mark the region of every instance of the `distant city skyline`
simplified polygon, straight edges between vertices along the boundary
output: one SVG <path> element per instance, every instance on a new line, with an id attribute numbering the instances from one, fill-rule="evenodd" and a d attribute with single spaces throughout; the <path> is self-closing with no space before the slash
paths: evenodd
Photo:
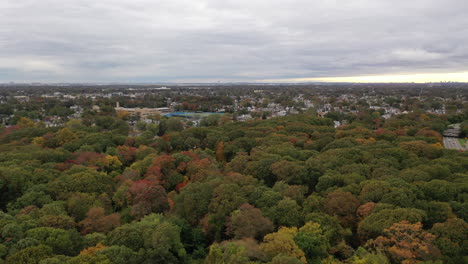
<path id="1" fill-rule="evenodd" d="M 308 1 L 304 0 L 229 0 L 225 1 L 209 0 L 135 0 L 131 1 L 121 0 L 1 0 L 0 5 L 0 82 L 41 82 L 45 83 L 76 82 L 164 83 L 273 82 L 468 82 L 468 0 L 393 0 L 355 0 L 351 1 L 325 0 Z"/>

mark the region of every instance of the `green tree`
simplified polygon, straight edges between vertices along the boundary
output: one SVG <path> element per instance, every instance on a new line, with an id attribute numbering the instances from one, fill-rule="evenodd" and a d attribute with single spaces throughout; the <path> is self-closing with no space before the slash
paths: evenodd
<path id="1" fill-rule="evenodd" d="M 273 224 L 270 219 L 263 216 L 261 210 L 256 208 L 251 205 L 246 203 L 241 205 L 238 210 L 233 211 L 229 219 L 226 224 L 227 228 L 227 233 L 232 236 L 236 239 L 240 239 L 249 237 L 254 238 L 262 238 L 266 234 L 273 231 Z"/>
<path id="2" fill-rule="evenodd" d="M 345 227 L 349 227 L 355 224 L 356 215 L 356 211 L 360 204 L 359 200 L 352 194 L 349 192 L 335 191 L 328 194 L 325 203 L 325 211 L 329 214 L 337 217 Z"/>
<path id="3" fill-rule="evenodd" d="M 112 264 L 139 264 L 143 262 L 142 254 L 138 252 L 136 252 L 124 246 L 111 246 L 103 249 L 97 252 L 97 255 L 105 255 L 110 260 Z"/>
<path id="4" fill-rule="evenodd" d="M 213 193 L 213 197 L 210 202 L 209 207 L 208 224 L 209 228 L 214 234 L 216 239 L 219 239 L 224 232 L 225 221 L 226 217 L 230 215 L 231 212 L 237 209 L 240 205 L 245 203 L 248 201 L 245 196 L 245 194 L 240 187 L 236 184 L 222 184 L 214 189 Z"/>
<path id="5" fill-rule="evenodd" d="M 53 255 L 52 250 L 49 246 L 43 245 L 38 245 L 40 246 L 31 247 L 21 250 L 6 258 L 5 263 L 6 264 L 24 264 L 28 263 L 35 264 L 39 264 L 40 261 L 49 257 Z"/>
<path id="6" fill-rule="evenodd" d="M 312 222 L 308 222 L 300 228 L 294 238 L 295 243 L 302 249 L 309 263 L 313 263 L 327 256 L 330 245 L 326 235 L 324 235 L 322 229 L 320 228 L 320 224 Z"/>
<path id="7" fill-rule="evenodd" d="M 75 230 L 66 230 L 47 227 L 37 227 L 39 228 L 34 228 L 27 231 L 26 234 L 27 237 L 35 239 L 41 243 L 48 246 L 52 248 L 52 249 L 55 254 L 76 255 L 81 247 L 82 240 L 77 231 Z"/>
<path id="8" fill-rule="evenodd" d="M 359 247 L 356 251 L 354 255 L 349 259 L 347 261 L 352 264 L 390 264 L 390 262 L 387 257 L 383 254 L 379 252 L 375 252 L 375 253 L 367 251 L 367 250 L 362 247 Z"/>
<path id="9" fill-rule="evenodd" d="M 359 236 L 361 241 L 364 242 L 370 238 L 374 238 L 378 236 L 383 234 L 384 230 L 388 228 L 395 223 L 403 221 L 407 221 L 411 223 L 416 223 L 421 221 L 425 218 L 425 213 L 421 210 L 409 208 L 398 208 L 396 209 L 384 209 L 373 213 L 365 218 L 359 223 L 357 233 Z"/>
<path id="10" fill-rule="evenodd" d="M 468 242 L 466 238 L 468 235 L 468 224 L 461 219 L 457 218 L 453 218 L 446 221 L 442 223 L 437 223 L 432 227 L 431 232 L 432 234 L 436 235 L 436 239 L 434 243 L 441 251 L 443 256 L 444 263 L 463 263 L 467 256 L 468 248 Z"/>
<path id="11" fill-rule="evenodd" d="M 208 213 L 208 208 L 210 201 L 212 197 L 213 187 L 207 183 L 203 183 L 193 182 L 184 187 L 180 192 L 175 198 L 174 212 L 178 215 L 187 220 L 190 224 L 194 226 L 198 224 L 201 219 Z"/>
<path id="12" fill-rule="evenodd" d="M 303 216 L 301 212 L 301 208 L 296 201 L 286 197 L 280 201 L 274 206 L 267 210 L 266 215 L 278 226 L 300 226 L 303 222 Z"/>

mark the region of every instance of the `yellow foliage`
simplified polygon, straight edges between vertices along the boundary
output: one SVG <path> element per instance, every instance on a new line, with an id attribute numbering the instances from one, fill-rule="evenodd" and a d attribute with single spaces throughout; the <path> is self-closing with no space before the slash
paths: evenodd
<path id="1" fill-rule="evenodd" d="M 121 161 L 119 160 L 117 156 L 107 155 L 106 154 L 104 161 L 104 167 L 111 169 L 117 169 L 121 167 L 122 165 Z"/>
<path id="2" fill-rule="evenodd" d="M 219 141 L 216 148 L 216 157 L 219 162 L 224 163 L 226 162 L 226 159 L 224 153 L 224 143 L 223 141 Z"/>
<path id="3" fill-rule="evenodd" d="M 24 128 L 34 127 L 35 125 L 35 123 L 30 119 L 25 117 L 21 117 L 18 122 L 19 123 L 17 123 L 19 127 Z"/>
<path id="4" fill-rule="evenodd" d="M 58 143 L 59 145 L 63 145 L 67 143 L 75 140 L 78 139 L 78 136 L 69 129 L 68 128 L 64 128 L 60 130 L 56 133 L 57 144 Z"/>
<path id="5" fill-rule="evenodd" d="M 323 264 L 342 264 L 344 263 L 340 261 L 336 259 L 335 260 L 332 256 L 328 256 L 326 259 L 322 259 L 320 263 Z M 369 262 L 365 261 L 367 262 L 363 262 L 362 264 L 368 264 Z M 357 263 L 352 263 L 355 264 L 359 264 Z"/>
<path id="6" fill-rule="evenodd" d="M 45 142 L 45 139 L 42 137 L 36 137 L 32 140 L 33 144 L 35 144 L 40 146 L 44 146 Z"/>
<path id="7" fill-rule="evenodd" d="M 94 256 L 96 253 L 97 252 L 106 248 L 107 247 L 100 243 L 99 243 L 95 245 L 97 246 L 87 248 L 82 250 L 80 253 L 80 255 L 83 255 Z"/>
<path id="8" fill-rule="evenodd" d="M 322 232 L 320 228 L 320 224 L 318 223 L 309 221 L 303 226 L 299 229 L 300 232 L 304 232 L 314 234 L 320 234 Z"/>
<path id="9" fill-rule="evenodd" d="M 427 114 L 421 114 L 420 116 L 420 120 L 426 121 L 431 119 L 429 117 Z"/>
<path id="10" fill-rule="evenodd" d="M 125 119 L 129 117 L 129 115 L 130 115 L 128 111 L 123 110 L 119 110 L 118 112 L 117 110 L 116 116 L 121 119 Z"/>
<path id="11" fill-rule="evenodd" d="M 149 119 L 158 121 L 161 120 L 161 114 L 157 113 L 156 114 L 150 115 L 148 117 Z"/>
<path id="12" fill-rule="evenodd" d="M 307 263 L 304 252 L 300 249 L 294 241 L 294 237 L 299 230 L 295 227 L 288 228 L 286 227 L 281 227 L 278 232 L 269 234 L 264 237 L 264 243 L 261 244 L 261 249 L 269 258 L 273 258 L 277 255 L 282 254 L 297 258 L 303 263 Z"/>
<path id="13" fill-rule="evenodd" d="M 78 129 L 83 126 L 83 125 L 80 119 L 71 119 L 66 123 L 66 127 L 70 129 L 74 130 Z"/>
<path id="14" fill-rule="evenodd" d="M 372 138 L 367 139 L 363 138 L 358 138 L 354 140 L 359 144 L 364 145 L 370 144 L 376 141 L 375 140 L 375 139 L 371 137 Z"/>

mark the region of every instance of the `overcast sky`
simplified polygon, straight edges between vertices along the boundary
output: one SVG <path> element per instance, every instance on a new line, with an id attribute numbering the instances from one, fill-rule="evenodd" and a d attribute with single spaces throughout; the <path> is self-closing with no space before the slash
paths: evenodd
<path id="1" fill-rule="evenodd" d="M 440 76 L 447 79 L 447 73 L 468 78 L 468 0 L 462 0 L 83 0 L 0 0 L 0 82 L 14 81 L 20 82 L 195 82 L 285 80 L 312 80 L 324 78 L 328 80 L 338 77 L 424 74 L 419 76 Z"/>

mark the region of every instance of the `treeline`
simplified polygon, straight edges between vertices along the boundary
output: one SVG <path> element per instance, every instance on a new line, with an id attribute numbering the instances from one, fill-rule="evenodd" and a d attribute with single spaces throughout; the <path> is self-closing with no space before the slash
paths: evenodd
<path id="1" fill-rule="evenodd" d="M 351 263 L 466 263 L 468 249 L 467 198 L 468 154 L 442 148 L 440 133 L 450 121 L 443 117 L 421 113 L 414 113 L 387 120 L 357 115 L 348 125 L 334 128 L 332 120 L 304 114 L 251 122 L 232 122 L 227 115 L 206 123 L 204 127 L 186 127 L 176 118 L 163 118 L 156 123 L 140 127 L 141 132 L 129 137 L 129 126 L 113 113 L 101 113 L 70 121 L 64 127 L 48 128 L 25 117 L 19 119 L 16 125 L 0 130 L 0 263 L 38 263 L 42 264 L 75 263 L 137 264 L 142 263 Z"/>

